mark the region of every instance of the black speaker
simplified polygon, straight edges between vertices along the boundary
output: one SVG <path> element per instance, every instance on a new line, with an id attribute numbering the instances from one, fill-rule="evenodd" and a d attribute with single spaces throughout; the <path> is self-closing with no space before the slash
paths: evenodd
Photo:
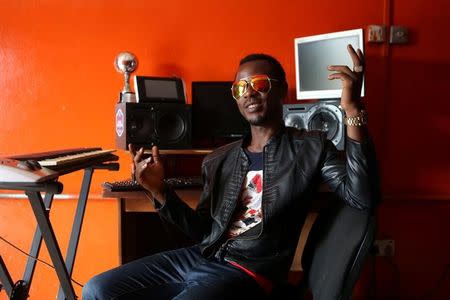
<path id="1" fill-rule="evenodd" d="M 116 106 L 115 121 L 116 119 L 116 147 L 120 149 L 127 149 L 129 142 L 139 147 L 151 148 L 151 146 L 156 145 L 161 149 L 186 149 L 191 148 L 191 107 L 183 103 L 118 103 Z"/>
<path id="2" fill-rule="evenodd" d="M 297 104 L 289 104 L 283 105 L 283 116 L 286 127 L 287 126 L 299 128 L 304 128 L 308 130 L 319 130 L 327 133 L 327 138 L 333 142 L 338 150 L 344 150 L 345 146 L 345 127 L 343 124 L 343 114 L 339 107 L 340 100 L 330 100 L 328 101 L 312 102 Z"/>

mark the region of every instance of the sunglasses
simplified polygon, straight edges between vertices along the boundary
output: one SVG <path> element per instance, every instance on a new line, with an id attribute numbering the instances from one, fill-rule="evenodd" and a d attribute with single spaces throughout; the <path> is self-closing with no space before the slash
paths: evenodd
<path id="1" fill-rule="evenodd" d="M 247 92 L 249 84 L 253 90 L 263 93 L 268 93 L 271 89 L 271 81 L 280 81 L 276 79 L 270 78 L 266 75 L 254 75 L 234 82 L 231 87 L 232 95 L 235 100 L 238 100 Z"/>

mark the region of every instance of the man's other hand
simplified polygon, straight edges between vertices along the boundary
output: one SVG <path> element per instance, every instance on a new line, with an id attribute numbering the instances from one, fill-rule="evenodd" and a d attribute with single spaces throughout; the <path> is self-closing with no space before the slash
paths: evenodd
<path id="1" fill-rule="evenodd" d="M 150 157 L 143 159 L 144 151 L 142 147 L 137 151 L 133 145 L 129 143 L 129 149 L 133 163 L 133 165 L 135 180 L 144 187 L 144 188 L 152 193 L 153 197 L 159 200 L 159 202 L 163 202 L 163 191 L 164 185 L 163 181 L 164 177 L 164 168 L 159 154 L 159 150 L 157 146 L 152 146 L 152 153 Z"/>

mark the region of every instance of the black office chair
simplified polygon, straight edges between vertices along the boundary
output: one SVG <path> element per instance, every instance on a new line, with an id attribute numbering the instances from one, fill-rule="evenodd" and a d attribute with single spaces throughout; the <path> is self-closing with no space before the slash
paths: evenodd
<path id="1" fill-rule="evenodd" d="M 358 279 L 365 261 L 372 247 L 375 236 L 376 226 L 375 218 L 371 212 L 357 210 L 339 201 L 332 207 L 328 208 L 320 213 L 310 231 L 302 257 L 302 264 L 304 275 L 303 279 L 298 286 L 284 286 L 275 291 L 270 299 L 304 299 L 307 292 L 311 293 L 314 300 L 343 300 L 350 299 L 354 287 Z"/>
<path id="2" fill-rule="evenodd" d="M 372 247 L 375 238 L 376 226 L 375 218 L 371 212 L 359 210 L 338 202 L 335 207 L 326 210 L 319 215 L 310 232 L 302 258 L 302 265 L 305 276 L 303 283 L 302 290 L 309 288 L 315 300 L 342 299 L 349 299 L 360 274 L 364 263 Z"/>

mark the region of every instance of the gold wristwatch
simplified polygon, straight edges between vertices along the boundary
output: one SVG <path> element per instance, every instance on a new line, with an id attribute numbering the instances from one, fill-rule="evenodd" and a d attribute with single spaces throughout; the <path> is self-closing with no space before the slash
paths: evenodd
<path id="1" fill-rule="evenodd" d="M 367 112 L 364 110 L 360 110 L 357 115 L 356 115 L 352 117 L 344 117 L 344 122 L 347 126 L 351 126 L 360 127 L 367 124 Z"/>

